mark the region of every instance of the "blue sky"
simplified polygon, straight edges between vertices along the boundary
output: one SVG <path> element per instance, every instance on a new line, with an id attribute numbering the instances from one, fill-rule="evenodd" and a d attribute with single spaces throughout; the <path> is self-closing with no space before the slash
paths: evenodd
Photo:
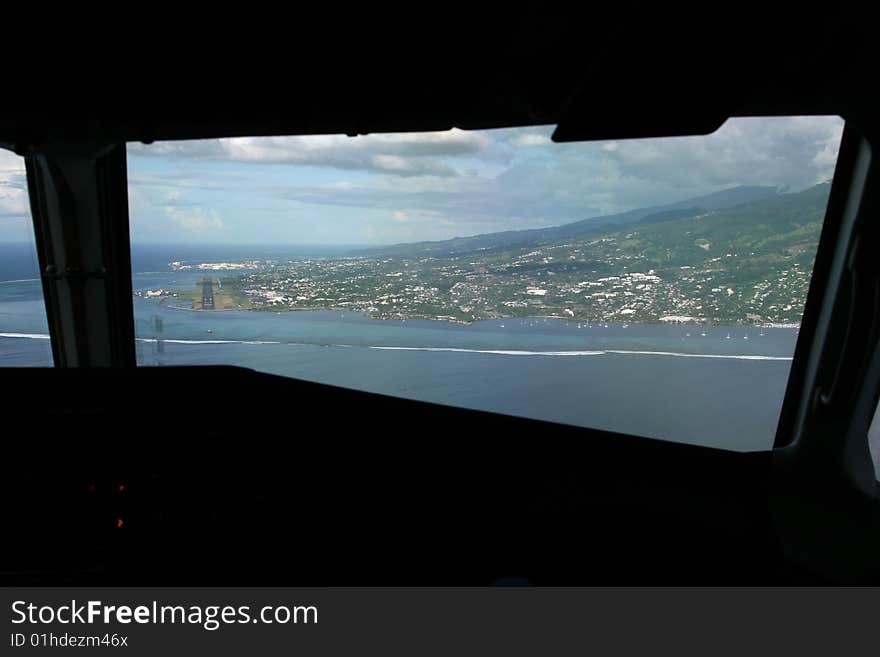
<path id="1" fill-rule="evenodd" d="M 552 126 L 467 132 L 462 130 L 350 137 L 336 135 L 129 144 L 129 198 L 133 241 L 235 244 L 379 244 L 447 238 L 495 231 L 556 225 L 608 213 L 672 202 L 738 185 L 772 185 L 794 191 L 831 178 L 843 123 L 838 117 L 732 118 L 717 133 L 704 137 L 561 144 L 551 143 Z M 31 240 L 23 164 L 17 155 L 0 150 L 0 242 Z"/>

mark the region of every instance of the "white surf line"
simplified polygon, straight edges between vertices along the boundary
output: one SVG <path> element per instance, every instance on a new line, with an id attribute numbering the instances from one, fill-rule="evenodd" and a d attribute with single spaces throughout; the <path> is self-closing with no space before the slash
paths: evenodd
<path id="1" fill-rule="evenodd" d="M 674 352 L 623 350 L 577 351 L 536 351 L 514 350 L 487 350 L 455 348 L 406 347 L 393 346 L 369 346 L 370 349 L 443 352 L 476 353 L 502 355 L 527 356 L 589 356 L 613 354 L 624 355 L 648 355 L 677 357 L 749 360 L 791 361 L 792 357 L 753 355 L 698 354 Z"/>
<path id="2" fill-rule="evenodd" d="M 269 344 L 282 344 L 281 342 L 275 341 L 259 341 L 237 340 L 199 340 L 167 339 L 164 338 L 160 340 L 165 343 L 182 344 L 194 344 L 198 345 L 211 344 L 250 344 L 254 345 Z M 150 343 L 156 343 L 160 339 L 152 338 L 136 338 L 136 341 Z"/>
<path id="3" fill-rule="evenodd" d="M 540 352 L 519 350 L 487 350 L 456 348 L 409 347 L 393 346 L 369 346 L 370 349 L 442 352 L 476 353 L 502 355 L 527 356 L 585 356 L 602 355 L 606 353 L 605 351 L 544 351 Z"/>
<path id="4" fill-rule="evenodd" d="M 367 346 L 366 348 L 379 350 L 445 352 L 521 356 L 544 356 L 565 357 L 590 356 L 614 354 L 619 355 L 644 355 L 691 358 L 726 359 L 760 361 L 792 361 L 793 357 L 770 356 L 760 355 L 707 354 L 638 350 L 585 350 L 551 351 L 501 350 L 453 348 L 387 346 Z M 203 340 L 161 339 L 165 343 L 202 345 L 215 344 L 247 344 L 251 345 L 284 344 L 295 346 L 329 346 L 355 349 L 356 345 L 340 344 L 321 345 L 310 343 L 288 343 L 277 341 L 241 340 Z M 0 338 L 51 339 L 47 334 L 1 332 Z M 136 338 L 137 342 L 156 343 L 157 338 Z"/>
<path id="5" fill-rule="evenodd" d="M 793 357 L 770 356 L 760 355 L 709 354 L 700 354 L 673 352 L 651 351 L 607 350 L 608 353 L 628 355 L 647 355 L 668 356 L 692 358 L 738 359 L 741 360 L 756 360 L 779 361 L 792 361 Z"/>
<path id="6" fill-rule="evenodd" d="M 29 282 L 38 281 L 41 279 L 37 278 L 31 278 L 27 279 L 20 279 L 0 281 L 0 284 L 7 284 L 25 282 Z"/>

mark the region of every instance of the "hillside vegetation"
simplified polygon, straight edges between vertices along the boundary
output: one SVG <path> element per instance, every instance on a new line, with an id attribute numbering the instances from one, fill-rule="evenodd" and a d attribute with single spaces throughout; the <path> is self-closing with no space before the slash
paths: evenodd
<path id="1" fill-rule="evenodd" d="M 830 187 L 824 183 L 795 194 L 764 193 L 768 188 L 746 188 L 759 199 L 731 205 L 716 201 L 714 210 L 699 206 L 701 199 L 692 199 L 669 206 L 628 213 L 629 222 L 597 225 L 583 222 L 530 233 L 531 237 L 521 246 L 506 248 L 510 233 L 465 238 L 494 244 L 475 251 L 445 253 L 451 243 L 425 243 L 398 247 L 387 253 L 330 259 L 294 260 L 223 281 L 249 297 L 257 309 L 305 309 L 332 308 L 361 310 L 378 317 L 425 317 L 467 322 L 480 319 L 522 316 L 553 316 L 583 321 L 694 321 L 727 324 L 795 324 L 800 322 Z M 737 198 L 727 194 L 728 204 Z"/>

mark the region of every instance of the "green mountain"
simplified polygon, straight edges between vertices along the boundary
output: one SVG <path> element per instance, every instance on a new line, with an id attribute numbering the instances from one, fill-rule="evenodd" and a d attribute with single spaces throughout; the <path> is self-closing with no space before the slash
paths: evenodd
<path id="1" fill-rule="evenodd" d="M 551 243 L 562 239 L 605 232 L 621 225 L 656 222 L 685 217 L 727 208 L 744 203 L 777 196 L 777 188 L 768 186 L 740 186 L 711 194 L 661 206 L 643 208 L 616 214 L 599 216 L 559 226 L 545 228 L 498 232 L 445 240 L 402 244 L 356 251 L 352 255 L 386 255 L 412 257 L 431 255 L 440 257 L 479 251 L 492 251 Z"/>
<path id="2" fill-rule="evenodd" d="M 248 296 L 254 308 L 279 309 L 335 308 L 361 310 L 377 317 L 424 317 L 467 322 L 480 319 L 519 316 L 554 316 L 586 321 L 689 321 L 728 324 L 796 324 L 800 322 L 831 184 L 824 183 L 798 193 L 768 195 L 757 200 L 707 210 L 688 201 L 673 206 L 629 215 L 632 220 L 615 225 L 607 221 L 600 229 L 542 241 L 508 248 L 498 239 L 492 249 L 451 253 L 427 250 L 422 243 L 410 251 L 342 258 L 287 262 L 266 270 L 224 280 L 223 284 Z"/>

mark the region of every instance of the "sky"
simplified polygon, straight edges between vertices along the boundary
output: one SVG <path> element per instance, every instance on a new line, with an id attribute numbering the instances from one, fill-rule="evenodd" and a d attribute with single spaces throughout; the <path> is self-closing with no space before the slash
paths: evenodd
<path id="1" fill-rule="evenodd" d="M 133 243 L 372 245 L 440 239 L 506 230 L 553 226 L 600 215 L 670 203 L 740 185 L 771 185 L 783 191 L 798 191 L 832 177 L 844 123 L 839 117 L 731 118 L 711 136 L 555 144 L 550 139 L 554 126 L 475 131 L 381 134 L 353 137 L 333 135 L 164 142 L 128 145 L 129 199 Z M 0 149 L 0 242 L 32 241 L 23 161 L 20 157 Z"/>

